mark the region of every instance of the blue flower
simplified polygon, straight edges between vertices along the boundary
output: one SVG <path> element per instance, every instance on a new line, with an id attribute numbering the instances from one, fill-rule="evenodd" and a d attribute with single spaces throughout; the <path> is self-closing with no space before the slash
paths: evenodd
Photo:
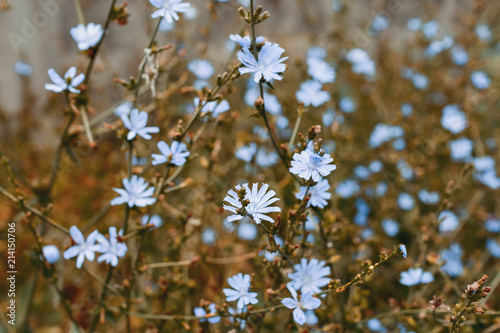
<path id="1" fill-rule="evenodd" d="M 33 73 L 33 67 L 27 63 L 23 61 L 17 61 L 14 65 L 14 71 L 18 74 L 22 76 L 31 76 Z"/>
<path id="2" fill-rule="evenodd" d="M 451 104 L 443 107 L 442 114 L 441 123 L 444 128 L 448 130 L 453 134 L 457 134 L 463 131 L 468 125 L 468 121 L 464 113 L 459 110 L 459 106 L 456 104 Z"/>
<path id="3" fill-rule="evenodd" d="M 152 5 L 159 9 L 154 12 L 151 16 L 153 18 L 161 17 L 165 18 L 167 22 L 172 23 L 174 20 L 177 21 L 180 19 L 177 13 L 185 12 L 189 9 L 190 5 L 189 3 L 183 3 L 182 0 L 148 0 Z"/>
<path id="4" fill-rule="evenodd" d="M 387 235 L 393 237 L 397 235 L 399 231 L 399 226 L 397 222 L 395 220 L 391 219 L 384 219 L 382 222 L 382 227 Z"/>
<path id="5" fill-rule="evenodd" d="M 398 197 L 398 204 L 401 209 L 406 210 L 410 210 L 414 208 L 415 202 L 414 198 L 409 194 L 405 192 L 401 192 Z"/>
<path id="6" fill-rule="evenodd" d="M 496 233 L 500 232 L 500 220 L 493 218 L 488 219 L 485 224 L 485 229 L 490 232 L 496 232 Z"/>
<path id="7" fill-rule="evenodd" d="M 459 225 L 459 221 L 456 215 L 452 212 L 448 210 L 443 210 L 438 216 L 438 220 L 440 221 L 439 230 L 441 232 L 447 232 L 455 230 L 458 226 Z"/>
<path id="8" fill-rule="evenodd" d="M 336 192 L 339 196 L 343 198 L 347 198 L 351 197 L 356 194 L 360 191 L 360 187 L 357 181 L 353 179 L 347 179 L 342 181 L 338 184 L 336 188 Z"/>
<path id="9" fill-rule="evenodd" d="M 269 206 L 280 199 L 278 198 L 273 198 L 276 193 L 272 190 L 268 191 L 269 185 L 264 183 L 260 189 L 258 187 L 258 183 L 254 183 L 251 190 L 247 184 L 242 185 L 245 190 L 245 197 L 244 199 L 249 201 L 248 205 L 246 205 L 244 213 L 240 211 L 243 207 L 237 192 L 232 189 L 230 189 L 224 199 L 224 201 L 230 205 L 223 205 L 223 208 L 235 214 L 227 218 L 231 222 L 242 219 L 246 214 L 253 219 L 255 223 L 260 224 L 262 219 L 274 223 L 273 219 L 265 214 L 273 212 L 280 212 L 282 208 Z M 238 185 L 234 188 L 238 191 L 242 188 Z"/>
<path id="10" fill-rule="evenodd" d="M 121 118 L 126 128 L 130 130 L 127 136 L 127 140 L 132 140 L 138 135 L 142 137 L 147 140 L 151 139 L 151 135 L 148 133 L 159 133 L 159 127 L 146 127 L 148 119 L 148 113 L 144 111 L 140 111 L 137 109 L 132 109 L 130 113 L 130 118 L 126 115 L 122 114 Z"/>
<path id="11" fill-rule="evenodd" d="M 58 93 L 62 92 L 67 90 L 73 93 L 80 93 L 80 90 L 75 88 L 84 81 L 85 75 L 82 73 L 75 77 L 77 71 L 76 67 L 72 66 L 74 67 L 69 68 L 65 74 L 64 79 L 59 76 L 52 68 L 48 70 L 48 74 L 53 83 L 49 83 L 45 84 L 45 89 L 51 91 Z"/>
<path id="12" fill-rule="evenodd" d="M 472 72 L 470 77 L 472 82 L 476 88 L 480 90 L 488 88 L 491 84 L 491 80 L 484 71 L 475 71 L 473 72 Z"/>
<path id="13" fill-rule="evenodd" d="M 421 201 L 426 204 L 433 205 L 438 203 L 440 199 L 440 194 L 437 192 L 431 192 L 424 189 L 419 191 L 418 196 Z"/>
<path id="14" fill-rule="evenodd" d="M 370 57 L 368 53 L 364 50 L 357 48 L 351 50 L 346 54 L 346 58 L 352 65 L 352 69 L 355 73 L 362 74 L 369 76 L 372 76 L 376 74 L 376 68 L 375 63 Z"/>
<path id="15" fill-rule="evenodd" d="M 237 43 L 243 48 L 250 48 L 251 44 L 252 41 L 250 36 L 247 36 L 249 35 L 243 37 L 239 35 L 235 34 L 231 34 L 229 39 Z M 257 37 L 256 38 L 256 42 L 257 44 L 262 43 L 265 41 L 265 38 L 261 36 Z"/>
<path id="16" fill-rule="evenodd" d="M 114 114 L 119 117 L 123 116 L 121 115 L 127 116 L 129 115 L 133 105 L 132 102 L 128 101 L 122 103 L 114 109 Z"/>
<path id="17" fill-rule="evenodd" d="M 279 73 L 283 73 L 286 69 L 286 65 L 281 62 L 285 61 L 289 57 L 280 58 L 285 50 L 275 43 L 266 42 L 258 55 L 258 59 L 257 60 L 247 47 L 237 53 L 238 60 L 244 65 L 239 70 L 240 74 L 255 73 L 254 80 L 257 84 L 262 78 L 267 81 L 270 81 L 274 79 L 279 80 L 283 80 Z"/>
<path id="18" fill-rule="evenodd" d="M 229 110 L 231 108 L 230 107 L 229 103 L 225 100 L 220 100 L 222 101 L 212 101 L 208 102 L 202 101 L 201 103 L 205 103 L 205 104 L 202 109 L 201 112 L 208 114 L 210 114 L 211 117 L 216 118 L 221 114 Z M 195 99 L 194 97 L 194 103 L 195 107 L 198 107 L 200 103 L 200 100 L 197 96 Z"/>
<path id="19" fill-rule="evenodd" d="M 235 155 L 237 158 L 242 160 L 248 163 L 250 162 L 257 151 L 257 145 L 253 142 L 246 146 L 242 146 L 235 151 Z"/>
<path id="20" fill-rule="evenodd" d="M 324 177 L 328 176 L 332 171 L 336 169 L 336 165 L 330 164 L 334 159 L 327 154 L 322 155 L 309 151 L 311 150 L 306 149 L 300 153 L 295 153 L 291 162 L 290 172 L 297 175 L 301 178 L 308 180 L 312 178 L 313 181 L 318 182 L 320 179 L 320 175 Z"/>
<path id="21" fill-rule="evenodd" d="M 255 161 L 256 161 L 257 165 L 264 168 L 267 167 L 274 165 L 278 162 L 279 158 L 279 156 L 274 150 L 267 152 L 265 148 L 260 148 L 257 153 Z"/>
<path id="22" fill-rule="evenodd" d="M 77 268 L 81 268 L 82 265 L 85 259 L 92 261 L 95 259 L 95 252 L 99 250 L 99 245 L 95 244 L 97 238 L 99 234 L 97 230 L 94 230 L 86 239 L 81 232 L 76 226 L 72 226 L 69 231 L 70 231 L 70 235 L 75 244 L 65 251 L 63 255 L 64 259 L 69 259 L 77 256 L 76 265 Z"/>
<path id="23" fill-rule="evenodd" d="M 474 147 L 472 140 L 465 138 L 460 138 L 449 142 L 449 146 L 451 154 L 452 160 L 460 162 L 467 162 L 472 159 L 471 155 Z"/>
<path id="24" fill-rule="evenodd" d="M 111 205 L 119 205 L 125 203 L 127 203 L 129 207 L 144 207 L 150 205 L 156 201 L 156 198 L 151 197 L 154 193 L 155 188 L 153 187 L 147 188 L 149 185 L 144 178 L 133 175 L 131 179 L 123 178 L 123 183 L 124 189 L 113 188 L 114 191 L 121 195 L 111 201 Z"/>
<path id="25" fill-rule="evenodd" d="M 202 238 L 203 243 L 204 243 L 209 246 L 213 246 L 215 243 L 217 239 L 217 232 L 212 228 L 208 227 L 203 231 L 201 236 Z"/>
<path id="26" fill-rule="evenodd" d="M 157 145 L 159 150 L 160 150 L 161 154 L 152 154 L 153 159 L 152 164 L 155 165 L 166 163 L 177 166 L 181 166 L 186 163 L 186 159 L 191 153 L 187 151 L 187 147 L 184 143 L 180 143 L 177 141 L 173 141 L 170 147 L 164 141 L 160 141 Z"/>
<path id="27" fill-rule="evenodd" d="M 375 318 L 373 319 L 368 320 L 367 325 L 367 326 L 371 331 L 378 332 L 387 332 L 387 330 L 381 323 L 378 319 Z"/>
<path id="28" fill-rule="evenodd" d="M 315 259 L 308 260 L 302 257 L 300 264 L 295 264 L 295 273 L 289 273 L 288 276 L 292 281 L 290 283 L 293 288 L 297 290 L 301 290 L 302 294 L 313 293 L 318 293 L 322 290 L 319 288 L 326 286 L 330 281 L 329 274 L 330 276 L 330 267 L 323 261 L 319 261 Z"/>
<path id="29" fill-rule="evenodd" d="M 153 228 L 158 228 L 162 226 L 163 225 L 163 221 L 161 217 L 158 215 L 153 215 L 150 219 L 149 215 L 144 215 L 141 219 L 141 225 L 144 226 L 148 225 L 153 225 Z"/>
<path id="30" fill-rule="evenodd" d="M 439 23 L 435 20 L 431 20 L 423 25 L 422 27 L 422 31 L 424 35 L 427 39 L 431 39 L 435 37 L 439 29 Z"/>
<path id="31" fill-rule="evenodd" d="M 320 208 L 324 208 L 328 204 L 327 200 L 331 199 L 331 193 L 327 192 L 330 188 L 330 185 L 327 179 L 322 179 L 314 186 L 310 187 L 309 193 L 310 195 L 310 199 L 307 205 Z M 296 198 L 303 201 L 307 187 L 308 186 L 301 186 L 299 192 L 295 194 Z"/>
<path id="32" fill-rule="evenodd" d="M 500 244 L 493 239 L 488 239 L 486 245 L 487 248 L 490 252 L 492 256 L 496 258 L 500 258 Z"/>
<path id="33" fill-rule="evenodd" d="M 407 258 L 407 250 L 406 245 L 402 244 L 399 245 L 399 250 L 401 251 L 404 258 Z"/>
<path id="34" fill-rule="evenodd" d="M 206 317 L 207 313 L 204 308 L 200 307 L 198 307 L 194 308 L 195 317 Z M 215 316 L 207 319 L 201 319 L 198 321 L 203 322 L 207 321 L 211 324 L 215 324 L 219 322 L 221 318 L 219 317 L 221 316 Z M 210 309 L 210 314 L 216 314 L 217 312 L 216 306 L 215 303 L 211 303 L 208 307 L 209 311 Z"/>
<path id="35" fill-rule="evenodd" d="M 71 28 L 70 33 L 73 38 L 76 42 L 79 50 L 86 50 L 98 44 L 101 39 L 104 32 L 100 24 L 90 23 L 86 26 L 80 23 L 77 27 Z"/>
<path id="36" fill-rule="evenodd" d="M 431 282 L 435 280 L 434 279 L 433 275 L 429 272 L 425 272 L 422 268 L 413 269 L 415 268 L 410 268 L 409 270 L 401 273 L 400 278 L 400 283 L 407 286 L 412 286 L 418 284 L 426 284 Z"/>
<path id="37" fill-rule="evenodd" d="M 255 223 L 251 223 L 248 219 L 248 218 L 245 220 L 240 222 L 240 223 L 237 230 L 237 234 L 239 238 L 246 241 L 250 241 L 253 240 L 257 237 L 258 231 L 257 227 L 256 227 Z"/>
<path id="38" fill-rule="evenodd" d="M 42 254 L 46 261 L 50 264 L 54 264 L 59 260 L 60 254 L 59 249 L 54 245 L 45 245 L 42 249 Z"/>
<path id="39" fill-rule="evenodd" d="M 458 243 L 452 243 L 449 248 L 449 249 L 441 251 L 441 257 L 446 263 L 440 268 L 445 272 L 452 277 L 457 277 L 461 275 L 464 269 L 463 265 L 461 261 L 461 257 L 463 253 L 462 249 Z"/>
<path id="40" fill-rule="evenodd" d="M 324 48 L 320 47 L 310 47 L 307 52 L 307 59 L 308 61 L 312 59 L 318 59 L 322 60 L 326 57 L 327 53 L 327 52 Z"/>
<path id="41" fill-rule="evenodd" d="M 117 235 L 116 227 L 109 227 L 109 240 L 104 236 L 100 234 L 97 235 L 98 248 L 96 252 L 100 252 L 103 254 L 98 258 L 98 262 L 102 262 L 104 261 L 114 267 L 118 265 L 118 258 L 126 255 L 127 249 L 126 244 L 122 242 L 118 242 Z"/>
<path id="42" fill-rule="evenodd" d="M 393 139 L 401 137 L 404 135 L 404 131 L 402 127 L 398 126 L 393 126 L 380 123 L 375 126 L 375 127 L 369 139 L 369 144 L 371 148 L 377 148 L 385 142 L 389 141 Z"/>
<path id="43" fill-rule="evenodd" d="M 311 106 L 317 107 L 321 105 L 330 100 L 330 96 L 328 92 L 322 90 L 322 83 L 312 80 L 307 80 L 309 81 L 304 82 L 300 85 L 300 89 L 296 93 L 296 97 L 298 101 L 304 104 L 304 106 L 308 106 L 313 105 Z"/>
<path id="44" fill-rule="evenodd" d="M 234 289 L 224 288 L 223 291 L 226 296 L 226 300 L 229 302 L 238 300 L 237 307 L 242 308 L 249 304 L 254 304 L 258 303 L 257 294 L 256 292 L 250 292 L 249 289 L 251 285 L 250 282 L 250 275 L 246 274 L 239 273 L 229 278 L 228 279 L 228 284 Z"/>
<path id="45" fill-rule="evenodd" d="M 489 27 L 487 25 L 483 24 L 477 24 L 475 28 L 476 35 L 477 35 L 479 39 L 480 39 L 484 42 L 489 42 L 491 41 L 493 36 L 491 31 Z"/>
<path id="46" fill-rule="evenodd" d="M 210 78 L 213 74 L 214 73 L 214 69 L 212 65 L 209 61 L 200 59 L 195 59 L 189 63 L 187 67 L 189 71 L 191 71 L 198 79 L 202 80 L 206 80 Z"/>
<path id="47" fill-rule="evenodd" d="M 273 115 L 280 115 L 282 112 L 282 107 L 279 101 L 275 95 L 269 94 L 265 89 L 263 98 L 265 102 L 266 111 Z M 253 80 L 248 80 L 248 89 L 244 97 L 245 103 L 249 106 L 254 107 L 255 102 L 260 95 L 260 90 L 258 84 L 257 86 Z"/>
<path id="48" fill-rule="evenodd" d="M 469 60 L 469 55 L 461 45 L 454 45 L 450 50 L 452 62 L 459 66 L 463 66 L 467 64 Z"/>
<path id="49" fill-rule="evenodd" d="M 420 18 L 412 18 L 408 20 L 406 24 L 407 29 L 411 31 L 416 31 L 420 30 L 421 26 L 422 26 L 422 22 Z"/>
<path id="50" fill-rule="evenodd" d="M 311 77 L 316 81 L 323 83 L 330 83 L 334 82 L 336 76 L 335 69 L 327 63 L 321 59 L 315 58 L 307 58 L 308 72 Z"/>
<path id="51" fill-rule="evenodd" d="M 293 298 L 284 298 L 281 303 L 286 307 L 293 310 L 293 315 L 294 321 L 300 325 L 303 325 L 306 321 L 306 316 L 303 309 L 312 310 L 316 309 L 321 306 L 321 301 L 310 294 L 304 294 L 298 299 L 297 292 L 290 283 L 287 286 Z"/>

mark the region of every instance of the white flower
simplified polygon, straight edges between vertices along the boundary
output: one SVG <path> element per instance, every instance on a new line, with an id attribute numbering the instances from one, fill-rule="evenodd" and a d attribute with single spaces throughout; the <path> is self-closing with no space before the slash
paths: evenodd
<path id="1" fill-rule="evenodd" d="M 89 23 L 85 26 L 81 23 L 75 27 L 70 30 L 71 35 L 78 45 L 79 50 L 86 50 L 97 45 L 101 38 L 103 34 L 103 30 L 100 24 Z"/>
<path id="2" fill-rule="evenodd" d="M 250 216 L 257 224 L 261 224 L 261 220 L 265 220 L 274 223 L 273 219 L 265 214 L 273 212 L 280 212 L 282 208 L 276 207 L 270 207 L 271 204 L 279 200 L 279 198 L 273 198 L 276 193 L 271 189 L 268 193 L 269 184 L 263 184 L 259 191 L 258 187 L 258 183 L 253 183 L 251 191 L 247 183 L 242 186 L 245 190 L 245 195 L 244 199 L 250 201 L 243 211 L 238 212 L 238 210 L 242 210 L 242 204 L 239 199 L 238 195 L 239 194 L 232 189 L 228 191 L 228 195 L 225 196 L 224 201 L 230 205 L 223 205 L 223 208 L 235 214 L 226 219 L 231 222 L 242 219 L 246 215 Z M 242 188 L 238 185 L 234 188 L 238 191 Z"/>
<path id="3" fill-rule="evenodd" d="M 247 36 L 249 35 L 243 37 L 239 35 L 235 34 L 231 34 L 229 39 L 237 43 L 243 48 L 250 48 L 251 44 L 252 41 L 250 36 Z M 258 36 L 260 37 L 256 37 L 256 42 L 257 44 L 262 43 L 266 40 L 265 39 L 263 36 Z"/>
<path id="4" fill-rule="evenodd" d="M 242 308 L 249 304 L 254 304 L 258 303 L 257 294 L 256 292 L 249 292 L 250 285 L 250 275 L 246 274 L 239 273 L 229 278 L 228 279 L 228 283 L 233 289 L 226 288 L 222 290 L 226 296 L 226 301 L 234 301 L 238 300 L 237 307 Z"/>
<path id="5" fill-rule="evenodd" d="M 168 23 L 172 23 L 174 20 L 177 21 L 180 19 L 177 13 L 186 12 L 191 5 L 188 3 L 183 3 L 182 0 L 149 0 L 151 4 L 159 9 L 154 12 L 151 16 L 153 18 L 164 17 Z"/>
<path id="6" fill-rule="evenodd" d="M 216 118 L 221 114 L 229 110 L 230 106 L 227 100 L 222 100 L 220 101 L 213 101 L 207 102 L 203 101 L 202 103 L 205 103 L 201 111 L 204 113 L 210 113 L 211 117 Z M 200 100 L 197 96 L 195 99 L 194 97 L 194 103 L 195 107 L 199 107 Z"/>
<path id="7" fill-rule="evenodd" d="M 481 71 L 474 71 L 470 76 L 472 82 L 476 88 L 480 90 L 488 88 L 491 84 L 491 80 L 485 72 Z"/>
<path id="8" fill-rule="evenodd" d="M 291 162 L 290 172 L 297 175 L 301 178 L 308 180 L 312 178 L 313 181 L 318 182 L 320 179 L 320 175 L 324 177 L 329 175 L 332 171 L 336 169 L 336 165 L 330 164 L 334 159 L 329 156 L 331 155 L 325 154 L 322 156 L 307 149 L 299 153 L 295 153 Z"/>
<path id="9" fill-rule="evenodd" d="M 167 162 L 172 165 L 181 166 L 186 162 L 186 158 L 191 154 L 187 151 L 187 147 L 184 143 L 180 143 L 177 141 L 173 141 L 170 147 L 163 141 L 159 141 L 157 145 L 161 153 L 162 154 L 152 154 L 153 159 L 152 164 L 155 165 L 162 164 Z"/>
<path id="10" fill-rule="evenodd" d="M 150 205 L 155 202 L 156 199 L 151 197 L 154 193 L 154 187 L 147 188 L 149 185 L 144 178 L 133 175 L 130 180 L 126 178 L 122 180 L 124 189 L 114 188 L 112 189 L 121 196 L 116 198 L 111 201 L 111 205 L 119 205 L 125 203 L 127 203 L 129 207 L 135 207 L 133 206 L 144 207 Z"/>
<path id="11" fill-rule="evenodd" d="M 202 80 L 206 80 L 210 78 L 213 74 L 214 73 L 214 69 L 212 65 L 209 61 L 200 59 L 195 59 L 189 63 L 187 67 L 189 71 L 191 71 L 198 79 Z"/>
<path id="12" fill-rule="evenodd" d="M 248 48 L 244 48 L 237 53 L 238 60 L 245 66 L 239 69 L 240 74 L 255 73 L 254 80 L 257 84 L 262 78 L 267 81 L 271 81 L 272 79 L 283 80 L 279 73 L 283 73 L 286 69 L 286 65 L 281 62 L 285 61 L 289 57 L 279 58 L 285 50 L 275 43 L 267 42 L 262 48 L 258 56 L 258 60 L 257 61 Z"/>
<path id="13" fill-rule="evenodd" d="M 424 271 L 422 268 L 413 269 L 415 268 L 411 268 L 407 271 L 403 272 L 401 272 L 400 277 L 400 283 L 407 286 L 410 286 L 422 283 L 423 284 L 427 284 L 435 280 L 432 274 L 432 273 Z"/>
<path id="14" fill-rule="evenodd" d="M 163 221 L 161 217 L 158 215 L 154 215 L 150 217 L 148 216 L 150 215 L 144 215 L 141 219 L 141 225 L 144 226 L 148 225 L 152 225 L 155 226 L 151 228 L 158 228 L 162 226 L 163 225 Z"/>
<path id="15" fill-rule="evenodd" d="M 43 256 L 48 263 L 52 264 L 56 263 L 59 259 L 60 255 L 59 249 L 54 245 L 47 245 L 42 248 L 42 252 Z"/>
<path id="16" fill-rule="evenodd" d="M 311 77 L 315 80 L 321 83 L 330 83 L 334 82 L 336 76 L 335 69 L 326 62 L 321 59 L 315 58 L 307 58 L 308 72 Z"/>
<path id="17" fill-rule="evenodd" d="M 80 90 L 75 88 L 84 81 L 85 75 L 82 73 L 75 77 L 77 69 L 73 66 L 64 74 L 64 79 L 59 76 L 52 68 L 48 70 L 48 74 L 53 83 L 49 83 L 45 84 L 45 89 L 51 91 L 58 93 L 63 91 L 68 90 L 73 93 L 80 93 Z"/>
<path id="18" fill-rule="evenodd" d="M 289 283 L 287 286 L 293 298 L 283 298 L 282 303 L 286 307 L 293 310 L 293 318 L 299 325 L 303 325 L 306 321 L 306 316 L 303 310 L 312 310 L 316 309 L 321 306 L 321 301 L 310 294 L 302 294 L 299 300 L 296 290 Z"/>
<path id="19" fill-rule="evenodd" d="M 128 115 L 122 114 L 121 118 L 126 128 L 130 130 L 127 136 L 127 140 L 132 140 L 138 135 L 142 137 L 147 140 L 151 139 L 151 135 L 148 133 L 159 133 L 159 127 L 146 127 L 148 119 L 148 113 L 144 111 L 140 111 L 137 109 L 132 109 L 130 113 L 130 119 Z"/>
<path id="20" fill-rule="evenodd" d="M 311 259 L 308 263 L 308 260 L 304 258 L 301 259 L 301 264 L 295 264 L 295 273 L 289 273 L 288 278 L 292 279 L 291 286 L 298 291 L 300 289 L 303 294 L 312 293 L 318 293 L 322 290 L 320 288 L 325 286 L 329 283 L 330 267 L 323 261 L 319 261 L 316 259 Z"/>
<path id="21" fill-rule="evenodd" d="M 331 193 L 327 192 L 330 188 L 330 183 L 325 179 L 321 179 L 316 185 L 311 187 L 309 191 L 310 197 L 308 204 L 308 206 L 323 208 L 328 204 L 327 202 L 331 197 Z M 305 193 L 307 189 L 307 186 L 301 186 L 299 192 L 295 195 L 298 200 L 303 200 Z"/>
<path id="22" fill-rule="evenodd" d="M 127 247 L 125 243 L 119 242 L 118 243 L 116 227 L 109 227 L 109 240 L 104 236 L 100 234 L 97 235 L 97 242 L 99 243 L 97 252 L 101 252 L 103 254 L 98 258 L 98 262 L 102 262 L 104 261 L 114 267 L 118 264 L 118 258 L 125 256 L 127 251 Z"/>
<path id="23" fill-rule="evenodd" d="M 196 317 L 205 317 L 208 315 L 204 308 L 198 307 L 193 309 Z M 211 324 L 215 324 L 219 322 L 221 318 L 220 316 L 216 316 L 208 318 L 208 322 Z M 210 311 L 209 315 L 210 314 L 216 314 L 217 312 L 216 305 L 215 303 L 211 303 L 208 307 Z M 207 319 L 201 319 L 198 321 L 203 322 L 207 321 Z"/>
<path id="24" fill-rule="evenodd" d="M 441 123 L 444 128 L 448 130 L 452 133 L 455 134 L 462 132 L 468 125 L 468 121 L 465 114 L 459 110 L 459 106 L 456 104 L 450 104 L 443 107 L 442 114 Z"/>
<path id="25" fill-rule="evenodd" d="M 300 84 L 300 89 L 296 93 L 296 97 L 298 101 L 304 104 L 304 106 L 308 106 L 313 105 L 311 106 L 317 107 L 321 105 L 330 100 L 330 96 L 327 92 L 322 90 L 322 84 L 319 82 L 313 80 L 309 80 Z"/>
<path id="26" fill-rule="evenodd" d="M 95 252 L 99 250 L 99 246 L 95 244 L 96 239 L 99 234 L 97 230 L 95 230 L 88 236 L 86 241 L 83 235 L 80 231 L 77 226 L 73 226 L 69 229 L 72 240 L 77 243 L 64 252 L 63 256 L 66 260 L 77 256 L 76 265 L 77 268 L 81 268 L 82 265 L 86 257 L 89 261 L 93 261 L 95 257 Z"/>

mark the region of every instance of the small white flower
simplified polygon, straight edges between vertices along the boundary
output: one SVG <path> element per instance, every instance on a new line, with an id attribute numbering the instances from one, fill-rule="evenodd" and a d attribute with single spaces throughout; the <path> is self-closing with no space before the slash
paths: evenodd
<path id="1" fill-rule="evenodd" d="M 244 184 L 243 187 L 245 190 L 245 197 L 244 199 L 249 201 L 249 204 L 245 206 L 244 211 L 237 212 L 243 208 L 242 204 L 239 199 L 238 195 L 239 194 L 232 189 L 228 191 L 228 195 L 225 196 L 224 201 L 231 205 L 223 205 L 223 208 L 235 214 L 226 219 L 231 222 L 242 219 L 246 215 L 250 216 L 257 224 L 261 224 L 261 220 L 265 220 L 273 223 L 274 221 L 270 216 L 264 215 L 273 212 L 280 212 L 282 208 L 276 207 L 270 207 L 271 204 L 279 200 L 279 198 L 273 198 L 276 193 L 271 189 L 268 193 L 269 184 L 263 184 L 259 191 L 257 183 L 252 184 L 252 189 L 249 188 L 248 184 Z M 242 186 L 235 186 L 236 191 L 240 190 Z"/>
<path id="2" fill-rule="evenodd" d="M 330 96 L 327 92 L 322 90 L 322 83 L 312 80 L 307 80 L 309 81 L 304 82 L 300 85 L 300 89 L 296 93 L 296 97 L 298 101 L 304 104 L 304 106 L 308 106 L 313 105 L 311 106 L 317 107 L 321 105 L 330 100 Z"/>
<path id="3" fill-rule="evenodd" d="M 330 83 L 334 82 L 336 76 L 335 69 L 326 62 L 321 59 L 315 58 L 308 58 L 307 60 L 308 68 L 308 72 L 311 77 L 315 80 L 321 83 Z"/>
<path id="4" fill-rule="evenodd" d="M 309 191 L 310 199 L 307 206 L 311 206 L 320 208 L 324 208 L 328 204 L 327 200 L 331 199 L 331 193 L 327 192 L 330 188 L 330 185 L 327 179 L 321 179 L 316 185 L 311 187 Z M 304 199 L 305 193 L 307 189 L 307 186 L 301 186 L 299 192 L 295 195 L 297 199 L 302 200 Z"/>
<path id="5" fill-rule="evenodd" d="M 159 133 L 159 127 L 146 127 L 148 119 L 148 113 L 144 111 L 140 111 L 137 109 L 132 109 L 130 113 L 130 119 L 128 115 L 122 114 L 121 117 L 125 127 L 130 130 L 127 136 L 127 140 L 132 140 L 138 135 L 142 137 L 147 140 L 151 139 L 151 135 L 148 133 Z"/>
<path id="6" fill-rule="evenodd" d="M 88 23 L 87 26 L 80 24 L 70 30 L 71 35 L 78 45 L 79 50 L 86 50 L 98 44 L 101 39 L 103 34 L 103 30 L 100 24 Z"/>
<path id="7" fill-rule="evenodd" d="M 42 252 L 43 256 L 48 263 L 52 264 L 56 263 L 59 259 L 60 255 L 59 249 L 54 245 L 47 245 L 42 248 Z"/>
<path id="8" fill-rule="evenodd" d="M 89 261 L 93 261 L 95 257 L 95 252 L 99 250 L 99 246 L 95 244 L 97 237 L 99 234 L 97 230 L 95 230 L 85 239 L 83 235 L 80 230 L 76 226 L 72 226 L 69 231 L 71 237 L 76 244 L 64 252 L 63 256 L 66 260 L 77 256 L 76 265 L 77 268 L 81 268 L 82 265 L 86 257 Z"/>
<path id="9" fill-rule="evenodd" d="M 311 293 L 318 293 L 322 290 L 319 288 L 326 286 L 330 281 L 329 276 L 331 272 L 330 267 L 323 261 L 319 261 L 315 259 L 308 260 L 302 257 L 301 263 L 295 265 L 295 273 L 288 273 L 288 278 L 292 279 L 291 285 L 294 289 L 299 290 L 304 294 Z"/>
<path id="10" fill-rule="evenodd" d="M 144 178 L 133 175 L 131 179 L 123 178 L 123 183 L 124 189 L 114 188 L 112 189 L 121 196 L 116 198 L 111 201 L 111 205 L 119 205 L 125 203 L 127 203 L 129 207 L 135 207 L 133 206 L 144 207 L 150 205 L 155 202 L 156 199 L 152 197 L 154 193 L 155 188 L 153 187 L 148 188 L 149 184 L 145 180 Z"/>
<path id="11" fill-rule="evenodd" d="M 187 151 L 187 147 L 184 143 L 180 143 L 177 141 L 173 141 L 170 147 L 164 141 L 160 141 L 157 145 L 161 153 L 162 154 L 152 154 L 153 159 L 152 164 L 155 165 L 162 164 L 167 162 L 172 165 L 181 166 L 186 162 L 186 158 L 191 154 Z"/>
<path id="12" fill-rule="evenodd" d="M 465 114 L 460 110 L 458 104 L 450 104 L 443 107 L 442 114 L 441 123 L 444 128 L 448 130 L 453 134 L 457 134 L 463 131 L 468 125 L 468 121 Z"/>
<path id="13" fill-rule="evenodd" d="M 80 90 L 75 88 L 84 81 L 85 75 L 82 73 L 75 77 L 77 71 L 76 67 L 72 66 L 65 74 L 64 79 L 59 76 L 52 68 L 48 70 L 48 74 L 51 79 L 53 83 L 49 83 L 45 84 L 45 89 L 54 92 L 59 93 L 63 91 L 68 90 L 73 93 L 80 93 Z"/>
<path id="14" fill-rule="evenodd" d="M 206 80 L 210 78 L 213 74 L 214 73 L 214 69 L 212 65 L 209 61 L 200 59 L 195 59 L 189 63 L 187 67 L 189 71 L 191 71 L 198 79 L 202 80 Z"/>
<path id="15" fill-rule="evenodd" d="M 318 182 L 320 179 L 320 175 L 324 177 L 329 175 L 332 171 L 336 169 L 336 165 L 330 164 L 334 159 L 329 156 L 331 155 L 325 154 L 322 156 L 307 149 L 299 153 L 295 153 L 291 162 L 290 172 L 297 175 L 301 178 L 308 180 L 312 178 L 313 181 Z"/>
<path id="16" fill-rule="evenodd" d="M 149 0 L 151 4 L 159 9 L 154 12 L 151 16 L 153 18 L 164 17 L 168 23 L 172 23 L 174 20 L 177 21 L 180 19 L 177 13 L 185 12 L 189 9 L 190 5 L 189 3 L 183 3 L 183 0 Z"/>
<path id="17" fill-rule="evenodd" d="M 258 294 L 255 292 L 250 292 L 249 289 L 251 285 L 250 282 L 250 275 L 246 274 L 239 273 L 229 278 L 228 279 L 228 283 L 233 289 L 226 288 L 222 290 L 226 296 L 226 300 L 230 302 L 238 300 L 237 307 L 242 308 L 249 304 L 254 304 L 258 303 L 258 299 L 256 297 Z"/>
<path id="18" fill-rule="evenodd" d="M 109 227 L 109 240 L 104 236 L 100 234 L 97 235 L 98 247 L 97 252 L 101 252 L 103 254 L 98 258 L 98 262 L 102 262 L 104 261 L 114 267 L 118 265 L 118 258 L 125 256 L 127 251 L 127 247 L 125 243 L 119 242 L 118 243 L 116 227 Z"/>
<path id="19" fill-rule="evenodd" d="M 257 61 L 248 48 L 244 48 L 237 53 L 238 60 L 245 66 L 238 69 L 240 74 L 255 73 L 254 80 L 257 84 L 262 78 L 267 81 L 270 81 L 274 79 L 279 80 L 283 80 L 279 73 L 283 73 L 286 69 L 286 65 L 281 62 L 285 61 L 289 57 L 280 58 L 285 50 L 275 43 L 266 42 L 258 55 Z"/>
<path id="20" fill-rule="evenodd" d="M 321 306 L 321 302 L 318 298 L 314 298 L 311 294 L 302 294 L 299 300 L 296 290 L 290 285 L 292 284 L 287 284 L 287 288 L 288 288 L 293 298 L 285 298 L 282 300 L 282 304 L 289 309 L 293 309 L 293 318 L 299 325 L 303 325 L 306 321 L 306 316 L 304 310 L 312 310 L 316 309 Z"/>
<path id="21" fill-rule="evenodd" d="M 237 43 L 243 48 L 250 48 L 251 44 L 252 41 L 250 36 L 247 36 L 249 35 L 243 37 L 239 35 L 235 34 L 231 34 L 229 39 Z M 257 37 L 256 38 L 256 42 L 257 44 L 262 43 L 265 41 L 265 38 L 261 36 Z"/>

